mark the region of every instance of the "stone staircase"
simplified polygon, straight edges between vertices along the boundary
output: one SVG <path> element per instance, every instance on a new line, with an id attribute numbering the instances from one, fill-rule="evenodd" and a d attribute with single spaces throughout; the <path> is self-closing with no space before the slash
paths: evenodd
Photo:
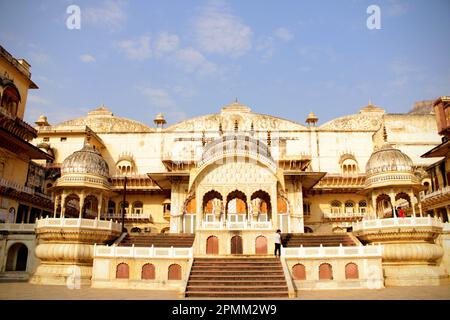
<path id="1" fill-rule="evenodd" d="M 132 235 L 128 234 L 117 246 L 132 246 L 133 244 L 137 247 L 151 247 L 152 245 L 155 247 L 192 247 L 195 238 L 195 234 L 164 234 L 142 235 Z"/>
<path id="2" fill-rule="evenodd" d="M 352 237 L 347 234 L 307 234 L 301 233 L 297 234 L 293 233 L 282 234 L 282 243 L 284 247 L 300 247 L 301 245 L 304 247 L 317 247 L 322 244 L 323 247 L 338 246 L 342 245 L 343 246 L 354 246 L 358 245 Z"/>
<path id="3" fill-rule="evenodd" d="M 192 267 L 186 290 L 185 297 L 194 298 L 218 297 L 225 298 L 288 298 L 288 290 L 282 266 L 279 260 L 275 258 L 237 257 L 230 258 L 195 258 Z"/>

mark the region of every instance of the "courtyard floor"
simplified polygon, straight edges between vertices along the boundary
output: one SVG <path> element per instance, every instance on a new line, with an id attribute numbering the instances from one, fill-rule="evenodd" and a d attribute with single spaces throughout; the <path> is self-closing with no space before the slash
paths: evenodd
<path id="1" fill-rule="evenodd" d="M 64 286 L 51 286 L 35 285 L 24 282 L 0 282 L 0 300 L 162 300 L 168 300 L 179 299 L 177 292 L 161 291 L 134 290 L 118 289 L 98 289 L 86 287 L 79 289 L 70 289 Z M 389 287 L 384 289 L 374 290 L 343 290 L 321 291 L 303 291 L 297 299 L 304 300 L 413 300 L 450 300 L 450 284 L 449 285 L 421 287 Z"/>

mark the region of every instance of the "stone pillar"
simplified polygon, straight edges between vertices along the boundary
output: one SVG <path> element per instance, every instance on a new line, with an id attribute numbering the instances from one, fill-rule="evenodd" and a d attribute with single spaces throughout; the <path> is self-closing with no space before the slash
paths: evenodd
<path id="1" fill-rule="evenodd" d="M 409 194 L 411 205 L 414 218 L 416 216 L 415 205 L 413 202 L 414 194 L 412 190 Z M 416 198 L 419 199 L 419 197 Z"/>
<path id="2" fill-rule="evenodd" d="M 60 200 L 59 196 L 56 195 L 55 197 L 54 206 L 54 216 L 52 217 L 56 218 L 56 216 L 59 203 L 60 205 Z"/>
<path id="3" fill-rule="evenodd" d="M 103 195 L 104 194 L 100 193 L 98 201 L 98 207 L 97 218 L 99 221 L 101 217 L 101 213 L 103 206 L 102 204 L 103 200 Z"/>
<path id="4" fill-rule="evenodd" d="M 63 218 L 65 217 L 65 211 L 66 207 L 65 209 L 66 203 L 66 195 L 64 191 L 61 196 L 61 210 L 60 217 Z"/>
<path id="5" fill-rule="evenodd" d="M 80 208 L 79 211 L 79 217 L 82 218 L 83 206 L 84 208 L 85 194 L 83 193 L 81 193 L 79 197 L 80 200 L 79 201 Z"/>
<path id="6" fill-rule="evenodd" d="M 275 184 L 275 187 L 272 187 L 270 191 L 270 196 L 271 206 L 272 210 L 271 215 L 272 224 L 273 228 L 277 229 L 278 227 L 278 194 L 277 189 Z"/>
<path id="7" fill-rule="evenodd" d="M 390 194 L 389 192 L 390 202 L 391 200 L 391 205 L 393 212 L 392 210 L 393 214 L 393 215 L 396 219 L 397 215 L 395 209 L 395 195 L 392 191 Z"/>
<path id="8" fill-rule="evenodd" d="M 372 210 L 372 214 L 374 218 L 379 218 L 377 214 L 377 209 L 376 198 L 376 194 L 372 192 L 371 195 Z"/>
<path id="9" fill-rule="evenodd" d="M 291 226 L 289 232 L 300 233 L 304 233 L 304 227 L 303 204 L 303 195 L 302 184 L 300 181 L 296 181 L 292 184 L 294 184 L 294 202 L 292 206 L 293 207 L 293 211 L 290 216 L 291 216 Z"/>

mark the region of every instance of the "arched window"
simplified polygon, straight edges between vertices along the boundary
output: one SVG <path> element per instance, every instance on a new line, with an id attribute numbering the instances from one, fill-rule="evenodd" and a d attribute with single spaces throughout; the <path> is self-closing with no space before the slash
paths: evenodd
<path id="1" fill-rule="evenodd" d="M 4 89 L 2 94 L 0 103 L 0 107 L 4 109 L 8 112 L 13 116 L 17 116 L 19 102 L 21 100 L 19 92 L 15 86 L 14 84 L 10 84 Z"/>
<path id="2" fill-rule="evenodd" d="M 354 209 L 355 203 L 352 201 L 349 200 L 345 202 L 345 213 L 353 213 L 354 211 Z"/>
<path id="3" fill-rule="evenodd" d="M 343 175 L 353 175 L 358 173 L 358 164 L 356 160 L 353 155 L 348 154 L 341 156 L 340 162 L 341 170 Z"/>
<path id="4" fill-rule="evenodd" d="M 358 279 L 359 277 L 358 266 L 354 263 L 348 263 L 345 267 L 345 275 L 346 279 Z"/>
<path id="5" fill-rule="evenodd" d="M 125 214 L 129 213 L 129 203 L 127 202 L 125 202 Z M 123 202 L 124 201 L 120 202 L 119 207 L 119 211 L 122 215 L 123 209 Z"/>
<path id="6" fill-rule="evenodd" d="M 302 264 L 297 264 L 292 267 L 292 274 L 294 279 L 297 280 L 306 280 L 306 269 L 304 265 Z"/>
<path id="7" fill-rule="evenodd" d="M 114 201 L 110 200 L 108 202 L 108 214 L 114 214 L 116 210 L 116 203 Z"/>
<path id="8" fill-rule="evenodd" d="M 358 205 L 359 209 L 359 212 L 364 213 L 368 212 L 367 211 L 367 202 L 365 200 L 361 200 L 363 201 L 360 201 Z"/>
<path id="9" fill-rule="evenodd" d="M 319 266 L 319 280 L 333 280 L 332 267 L 331 265 L 327 263 L 324 263 Z"/>
<path id="10" fill-rule="evenodd" d="M 140 214 L 143 213 L 143 203 L 140 201 L 135 201 L 133 204 L 132 213 Z"/>
<path id="11" fill-rule="evenodd" d="M 358 265 L 352 262 L 349 262 L 345 267 L 345 279 L 357 279 L 359 278 Z"/>
<path id="12" fill-rule="evenodd" d="M 331 202 L 331 212 L 334 213 L 341 213 L 341 209 L 342 205 L 340 201 L 335 200 Z"/>
<path id="13" fill-rule="evenodd" d="M 129 279 L 129 266 L 125 263 L 121 263 L 117 265 L 116 272 L 116 279 Z"/>
<path id="14" fill-rule="evenodd" d="M 177 264 L 173 264 L 169 266 L 168 271 L 168 280 L 180 280 L 182 279 L 181 274 L 181 266 Z"/>
<path id="15" fill-rule="evenodd" d="M 147 263 L 142 267 L 141 278 L 143 280 L 154 280 L 155 278 L 155 266 L 152 264 L 151 263 Z"/>

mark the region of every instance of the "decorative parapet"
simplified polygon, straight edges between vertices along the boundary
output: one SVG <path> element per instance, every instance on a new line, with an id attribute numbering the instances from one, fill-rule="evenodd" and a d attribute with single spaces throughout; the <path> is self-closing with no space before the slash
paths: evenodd
<path id="1" fill-rule="evenodd" d="M 32 188 L 23 185 L 7 180 L 3 178 L 0 178 L 0 186 L 14 189 L 20 192 L 29 193 L 27 194 L 38 196 L 48 200 L 52 200 L 51 196 L 46 194 L 34 191 Z"/>
<path id="2" fill-rule="evenodd" d="M 150 246 L 152 247 L 134 247 L 134 245 L 131 247 L 122 247 L 112 246 L 98 245 L 94 245 L 94 258 L 119 258 L 117 257 L 126 258 L 164 258 L 168 259 L 173 258 L 193 258 L 193 247 L 185 248 L 176 248 L 172 247 L 168 248 L 158 247 Z"/>
<path id="3" fill-rule="evenodd" d="M 36 229 L 47 228 L 79 228 L 88 229 L 107 230 L 121 232 L 122 228 L 120 223 L 113 222 L 112 220 L 107 221 L 105 220 L 92 219 L 72 218 L 48 218 L 38 219 L 36 225 Z"/>
<path id="4" fill-rule="evenodd" d="M 148 213 L 126 213 L 124 216 L 125 220 L 152 220 L 152 218 L 151 214 L 147 212 Z M 112 219 L 119 220 L 119 222 L 122 218 L 122 213 L 109 213 L 106 215 L 107 219 Z"/>
<path id="5" fill-rule="evenodd" d="M 225 220 L 227 221 L 222 220 L 216 221 L 206 221 L 202 220 L 202 230 L 268 230 L 273 229 L 272 222 L 271 220 L 267 221 L 233 221 Z"/>
<path id="6" fill-rule="evenodd" d="M 372 257 L 377 257 L 381 258 L 383 249 L 381 245 L 359 246 L 343 247 L 345 246 L 333 247 L 323 247 L 322 245 L 319 247 L 281 247 L 281 255 L 287 258 L 316 258 L 342 258 L 355 257 L 359 258 Z"/>
<path id="7" fill-rule="evenodd" d="M 435 191 L 428 194 L 420 194 L 420 200 L 423 208 L 425 209 L 430 206 L 437 205 L 439 204 L 450 200 L 450 186 L 446 186 L 448 187 L 445 187 Z"/>
<path id="8" fill-rule="evenodd" d="M 13 232 L 17 232 L 34 233 L 36 224 L 32 223 L 24 223 L 26 224 L 20 223 L 1 223 L 0 226 L 0 232 L 2 231 Z"/>
<path id="9" fill-rule="evenodd" d="M 442 229 L 443 223 L 439 219 L 428 216 L 429 217 L 419 217 L 397 218 L 378 219 L 368 220 L 363 220 L 359 222 L 353 223 L 353 232 L 366 231 L 370 231 L 380 229 L 387 229 L 403 227 L 408 227 L 412 228 L 419 227 L 429 227 L 433 228 Z"/>
<path id="10" fill-rule="evenodd" d="M 362 219 L 365 215 L 366 217 L 367 212 L 358 211 L 354 212 L 341 212 L 337 213 L 337 212 L 326 211 L 325 213 L 324 211 L 324 218 L 334 220 L 349 220 Z"/>

